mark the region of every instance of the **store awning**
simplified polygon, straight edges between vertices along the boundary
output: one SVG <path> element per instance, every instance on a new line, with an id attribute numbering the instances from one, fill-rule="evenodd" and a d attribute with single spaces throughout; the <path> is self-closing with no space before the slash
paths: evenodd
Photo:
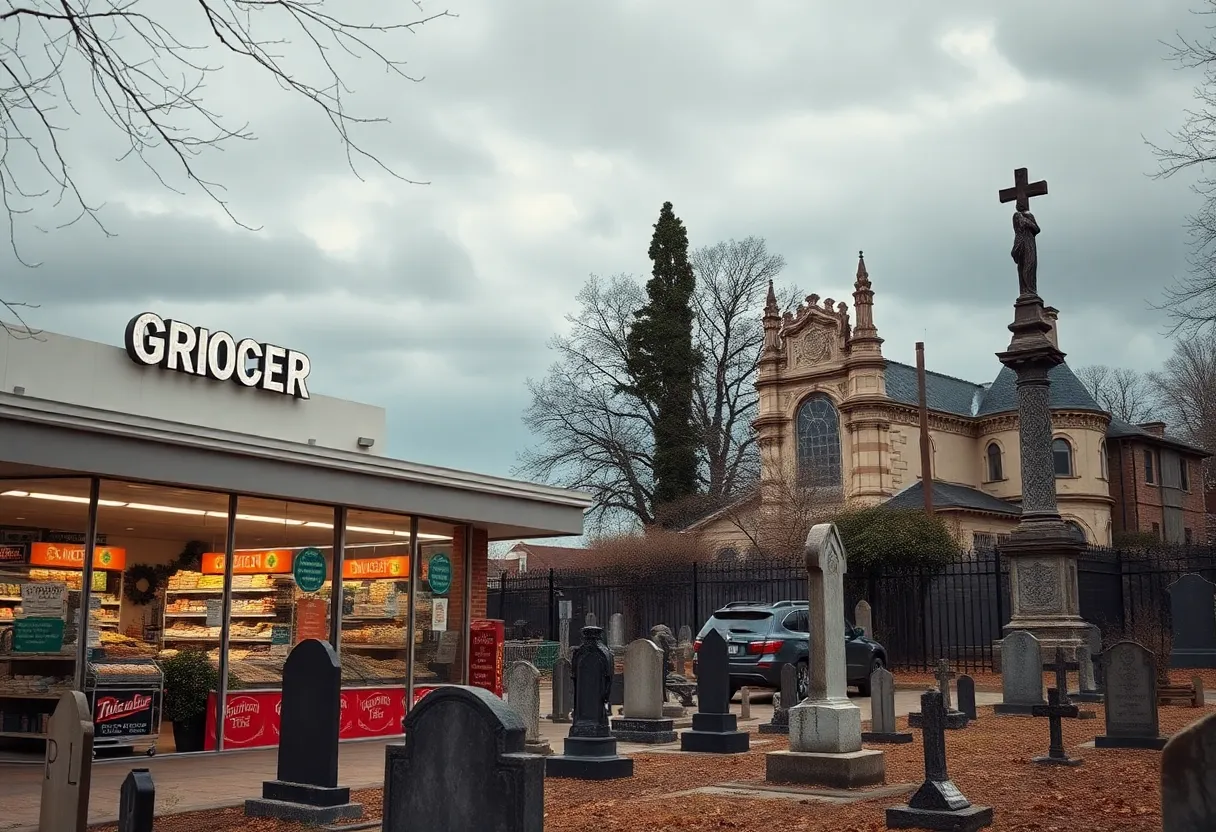
<path id="1" fill-rule="evenodd" d="M 424 516 L 455 523 L 470 523 L 487 530 L 490 540 L 578 535 L 583 533 L 583 515 L 592 498 L 581 492 L 351 452 L 234 433 L 0 393 L 0 476 L 7 478 L 89 476 L 294 501 Z"/>

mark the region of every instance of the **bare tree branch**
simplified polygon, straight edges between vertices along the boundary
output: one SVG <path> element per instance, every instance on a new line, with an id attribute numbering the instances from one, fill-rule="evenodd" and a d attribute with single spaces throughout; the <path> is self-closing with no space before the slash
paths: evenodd
<path id="1" fill-rule="evenodd" d="M 757 498 L 732 504 L 725 513 L 731 524 L 747 538 L 751 548 L 762 557 L 773 559 L 800 559 L 804 554 L 807 535 L 816 523 L 823 522 L 840 511 L 844 506 L 840 489 L 821 489 L 806 485 L 791 466 L 762 481 L 753 491 Z M 764 497 L 763 504 L 758 498 L 762 492 Z"/>
<path id="2" fill-rule="evenodd" d="M 1165 363 L 1161 371 L 1150 374 L 1150 380 L 1156 390 L 1161 420 L 1167 422 L 1172 432 L 1185 441 L 1211 452 L 1216 452 L 1216 331 L 1207 330 L 1203 334 L 1181 339 L 1176 342 L 1173 354 Z M 1216 468 L 1209 459 L 1204 468 L 1206 485 L 1216 488 Z"/>
<path id="3" fill-rule="evenodd" d="M 1137 424 L 1151 419 L 1157 404 L 1155 387 L 1147 375 L 1127 368 L 1113 368 L 1103 365 L 1091 365 L 1077 369 L 1076 374 L 1100 406 L 1117 418 L 1132 424 Z"/>

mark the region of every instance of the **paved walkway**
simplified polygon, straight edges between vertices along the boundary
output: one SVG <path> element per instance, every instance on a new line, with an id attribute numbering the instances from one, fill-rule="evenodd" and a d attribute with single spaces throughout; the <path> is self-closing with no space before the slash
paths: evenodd
<path id="1" fill-rule="evenodd" d="M 275 777 L 277 750 L 273 748 L 214 754 L 210 753 L 150 758 L 140 756 L 96 761 L 93 767 L 89 820 L 90 824 L 116 821 L 120 787 L 128 772 L 134 768 L 149 768 L 156 784 L 158 815 L 237 805 L 247 798 L 260 796 L 262 782 Z M 37 829 L 42 771 L 41 766 L 0 764 L 0 831 L 25 832 Z M 400 739 L 347 742 L 339 747 L 340 782 L 353 788 L 379 787 L 383 782 L 385 745 Z M 541 721 L 541 733 L 559 754 L 569 726 Z M 896 691 L 896 713 L 901 716 L 918 709 L 919 691 Z M 772 704 L 759 703 L 752 705 L 752 719 L 740 727 L 754 731 L 757 724 L 771 719 Z M 622 743 L 619 750 L 626 755 L 655 751 L 657 747 Z M 985 705 L 1000 701 L 1000 694 L 977 692 L 977 704 Z M 853 701 L 861 708 L 863 720 L 870 718 L 870 699 L 857 697 Z M 548 696 L 542 696 L 542 703 L 550 701 Z"/>

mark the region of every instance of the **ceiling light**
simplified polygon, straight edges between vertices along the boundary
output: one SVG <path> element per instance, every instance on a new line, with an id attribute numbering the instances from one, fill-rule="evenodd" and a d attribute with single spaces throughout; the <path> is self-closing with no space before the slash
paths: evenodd
<path id="1" fill-rule="evenodd" d="M 289 519 L 256 515 L 240 514 L 235 514 L 235 519 L 242 521 L 267 523 L 285 525 L 304 525 L 303 521 Z M 227 512 L 207 511 L 206 516 L 227 519 L 228 515 Z"/>
<path id="2" fill-rule="evenodd" d="M 204 510 L 162 505 L 137 503 L 127 503 L 127 507 L 133 509 L 177 514 L 197 516 L 203 516 L 207 514 Z"/>
<path id="3" fill-rule="evenodd" d="M 390 529 L 355 526 L 347 526 L 347 530 L 360 533 L 392 536 L 402 534 Z M 407 531 L 406 535 L 409 536 Z"/>
<path id="4" fill-rule="evenodd" d="M 303 524 L 307 527 L 314 528 L 333 529 L 333 524 L 316 521 L 310 521 Z"/>
<path id="5" fill-rule="evenodd" d="M 10 490 L 2 493 L 0 496 L 21 497 L 28 497 L 30 492 L 15 490 Z"/>

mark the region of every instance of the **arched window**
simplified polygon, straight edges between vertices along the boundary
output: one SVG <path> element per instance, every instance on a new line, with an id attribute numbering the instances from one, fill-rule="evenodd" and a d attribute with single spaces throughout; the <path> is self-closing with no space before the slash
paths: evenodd
<path id="1" fill-rule="evenodd" d="M 1054 439 L 1052 444 L 1054 471 L 1056 477 L 1071 477 L 1073 473 L 1072 447 L 1068 440 L 1062 437 Z"/>
<path id="2" fill-rule="evenodd" d="M 1100 442 L 1099 451 L 1100 475 L 1103 480 L 1109 480 L 1109 463 L 1107 455 L 1107 447 L 1104 441 Z"/>
<path id="3" fill-rule="evenodd" d="M 716 561 L 723 563 L 734 563 L 738 561 L 738 551 L 734 547 L 728 546 L 720 549 L 717 553 Z"/>
<path id="4" fill-rule="evenodd" d="M 1082 526 L 1078 522 L 1071 520 L 1066 520 L 1065 522 L 1076 539 L 1082 542 L 1087 542 L 1087 536 Z"/>
<path id="5" fill-rule="evenodd" d="M 824 394 L 814 394 L 803 402 L 798 409 L 796 423 L 798 476 L 802 484 L 814 487 L 838 489 L 842 487 L 841 447 L 839 429 L 839 415 L 832 401 Z"/>
<path id="6" fill-rule="evenodd" d="M 988 481 L 993 482 L 1004 480 L 1001 449 L 997 443 L 993 442 L 987 446 L 987 465 Z"/>

